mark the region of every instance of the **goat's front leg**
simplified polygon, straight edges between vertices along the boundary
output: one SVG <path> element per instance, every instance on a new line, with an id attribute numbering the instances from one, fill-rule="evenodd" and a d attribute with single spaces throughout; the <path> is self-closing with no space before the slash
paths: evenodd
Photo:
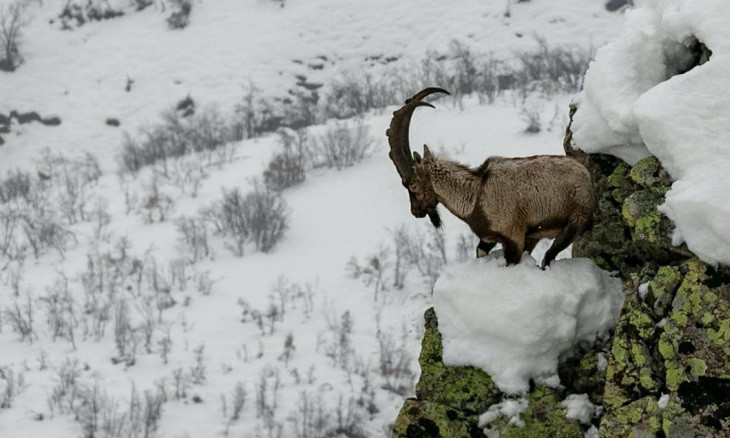
<path id="1" fill-rule="evenodd" d="M 486 257 L 494 247 L 495 245 L 496 247 L 497 242 L 486 242 L 482 240 L 481 239 L 476 249 L 476 258 L 479 258 Z"/>

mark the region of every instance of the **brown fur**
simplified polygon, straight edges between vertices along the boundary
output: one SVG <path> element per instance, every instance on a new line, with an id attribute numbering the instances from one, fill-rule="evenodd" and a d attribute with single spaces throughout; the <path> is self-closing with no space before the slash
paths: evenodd
<path id="1" fill-rule="evenodd" d="M 409 187 L 416 210 L 430 210 L 440 203 L 456 216 L 466 222 L 483 243 L 502 243 L 508 263 L 518 263 L 524 250 L 531 250 L 540 238 L 556 238 L 555 242 L 546 254 L 543 266 L 547 265 L 581 233 L 589 228 L 595 207 L 595 202 L 590 174 L 584 166 L 570 157 L 545 155 L 520 158 L 491 157 L 480 166 L 472 169 L 458 163 L 433 157 L 425 146 L 423 159 L 414 168 L 414 177 Z"/>
<path id="2" fill-rule="evenodd" d="M 417 107 L 433 105 L 420 100 L 434 93 L 449 93 L 441 88 L 431 87 L 421 91 L 406 101 L 405 105 L 394 113 L 386 133 L 390 147 L 389 155 L 409 192 L 412 215 L 420 218 L 428 215 L 437 227 L 440 223 L 437 208 L 439 202 L 455 215 L 467 223 L 480 240 L 477 253 L 488 253 L 496 243 L 502 243 L 507 264 L 519 263 L 524 250 L 531 251 L 541 238 L 555 238 L 541 265 L 546 266 L 579 235 L 591 226 L 596 205 L 591 177 L 585 166 L 571 157 L 541 155 L 519 158 L 490 157 L 481 166 L 470 168 L 459 163 L 434 157 L 425 145 L 423 158 L 417 153 L 411 154 L 408 133 L 411 116 Z"/>

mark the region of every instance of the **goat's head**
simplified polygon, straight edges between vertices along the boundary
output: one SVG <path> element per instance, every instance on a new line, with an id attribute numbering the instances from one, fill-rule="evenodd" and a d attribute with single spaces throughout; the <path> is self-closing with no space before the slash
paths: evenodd
<path id="1" fill-rule="evenodd" d="M 444 89 L 432 87 L 421 91 L 406 101 L 403 107 L 394 112 L 389 128 L 386 132 L 390 147 L 389 155 L 401 177 L 402 183 L 409 193 L 412 214 L 419 219 L 428 215 L 434 226 L 439 227 L 441 222 L 437 209 L 438 200 L 432 186 L 427 168 L 433 159 L 428 149 L 424 144 L 424 154 L 423 159 L 417 152 L 411 153 L 409 138 L 409 125 L 414 109 L 420 106 L 434 107 L 430 103 L 420 101 L 425 97 L 436 92 L 450 94 Z"/>

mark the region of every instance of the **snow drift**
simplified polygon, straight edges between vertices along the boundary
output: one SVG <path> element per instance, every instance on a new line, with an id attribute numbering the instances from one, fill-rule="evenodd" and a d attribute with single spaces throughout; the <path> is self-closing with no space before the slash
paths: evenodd
<path id="1" fill-rule="evenodd" d="M 434 305 L 443 339 L 443 360 L 445 364 L 461 366 L 476 366 L 487 372 L 504 393 L 518 393 L 527 391 L 530 378 L 552 385 L 558 385 L 557 367 L 560 355 L 580 341 L 595 341 L 596 337 L 606 334 L 618 318 L 624 300 L 620 280 L 612 277 L 588 259 L 567 259 L 555 261 L 547 271 L 540 270 L 531 256 L 525 255 L 520 265 L 506 267 L 498 252 L 489 257 L 449 267 L 434 285 Z"/>
<path id="2" fill-rule="evenodd" d="M 575 145 L 588 152 L 601 152 L 615 155 L 632 164 L 651 154 L 658 158 L 676 182 L 668 194 L 661 210 L 676 224 L 675 245 L 685 241 L 690 249 L 706 262 L 730 264 L 730 206 L 730 143 L 730 75 L 730 25 L 730 2 L 719 0 L 655 0 L 640 3 L 636 9 L 627 11 L 624 31 L 616 41 L 600 48 L 585 77 L 584 90 L 577 100 L 579 107 L 574 119 L 573 129 Z M 707 62 L 695 67 L 698 43 L 703 43 L 712 52 Z"/>

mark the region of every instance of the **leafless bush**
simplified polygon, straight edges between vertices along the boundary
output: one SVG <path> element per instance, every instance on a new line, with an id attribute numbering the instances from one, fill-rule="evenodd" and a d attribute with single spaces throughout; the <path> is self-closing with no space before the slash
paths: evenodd
<path id="1" fill-rule="evenodd" d="M 399 103 L 400 99 L 392 92 L 396 88 L 397 76 L 393 74 L 385 74 L 377 76 L 365 70 L 359 71 L 345 71 L 337 78 L 331 82 L 327 88 L 327 93 L 324 110 L 324 118 L 334 118 L 343 119 L 363 115 L 370 110 L 383 108 L 389 105 Z"/>
<path id="2" fill-rule="evenodd" d="M 174 29 L 184 29 L 189 23 L 190 14 L 192 11 L 192 0 L 168 0 L 172 10 L 171 14 L 168 16 L 167 21 L 169 28 Z"/>
<path id="3" fill-rule="evenodd" d="M 30 22 L 28 11 L 28 6 L 29 2 L 26 0 L 12 0 L 4 4 L 0 4 L 0 70 L 12 72 L 24 61 L 20 51 L 24 30 Z"/>
<path id="4" fill-rule="evenodd" d="M 369 135 L 369 131 L 362 119 L 358 119 L 354 127 L 350 128 L 344 122 L 337 122 L 329 126 L 325 133 L 315 138 L 314 143 L 314 151 L 316 164 L 339 170 L 349 167 L 361 161 L 365 158 L 370 155 L 373 145 L 373 141 Z"/>
<path id="5" fill-rule="evenodd" d="M 129 134 L 125 134 L 125 139 L 120 158 L 120 169 L 125 172 L 136 174 L 142 167 L 160 162 L 162 166 L 162 174 L 169 177 L 168 160 L 195 152 L 216 151 L 232 140 L 232 133 L 229 125 L 217 111 L 211 109 L 197 113 L 189 117 L 183 117 L 173 109 L 163 113 L 161 123 L 155 126 L 142 128 L 137 139 L 132 138 Z"/>
<path id="6" fill-rule="evenodd" d="M 190 376 L 192 384 L 200 385 L 206 382 L 206 367 L 204 362 L 205 360 L 204 352 L 205 346 L 202 344 L 193 350 L 195 358 L 195 363 L 190 369 Z"/>
<path id="7" fill-rule="evenodd" d="M 13 331 L 20 335 L 22 341 L 28 341 L 32 343 L 37 337 L 34 328 L 34 312 L 32 298 L 30 293 L 26 293 L 24 303 L 20 303 L 20 298 L 14 299 L 13 304 L 5 307 L 3 312 L 4 318 L 10 325 Z"/>
<path id="8" fill-rule="evenodd" d="M 258 383 L 255 386 L 255 399 L 256 417 L 264 420 L 264 424 L 268 427 L 275 425 L 275 416 L 279 405 L 279 401 L 281 386 L 280 372 L 278 368 L 272 367 L 266 367 L 261 372 Z"/>
<path id="9" fill-rule="evenodd" d="M 362 278 L 366 285 L 374 287 L 374 293 L 373 297 L 374 301 L 378 301 L 378 296 L 384 292 L 387 288 L 388 276 L 387 272 L 390 265 L 388 248 L 383 247 L 375 254 L 369 256 L 364 264 L 360 265 L 355 256 L 350 259 L 347 265 L 347 271 L 356 279 Z M 401 283 L 396 283 L 396 287 L 401 284 L 405 276 L 405 272 L 403 266 L 396 265 L 396 273 L 399 278 Z"/>
<path id="10" fill-rule="evenodd" d="M 94 186 L 98 181 L 102 174 L 99 163 L 95 156 L 87 152 L 81 159 L 71 159 L 59 153 L 54 153 L 47 148 L 43 153 L 38 169 L 39 175 L 43 175 L 47 181 L 46 185 L 49 190 L 56 195 L 56 200 L 59 210 L 65 219 L 71 224 L 89 219 L 89 199 L 88 188 Z"/>
<path id="11" fill-rule="evenodd" d="M 189 261 L 196 262 L 204 259 L 210 257 L 210 250 L 208 240 L 208 230 L 205 221 L 198 219 L 182 217 L 176 223 L 179 236 L 178 240 Z"/>
<path id="12" fill-rule="evenodd" d="M 78 362 L 68 360 L 58 371 L 57 382 L 48 399 L 48 404 L 52 413 L 71 413 L 80 425 L 86 437 L 102 436 L 106 438 L 149 438 L 153 436 L 158 427 L 162 412 L 162 407 L 167 398 L 164 385 L 160 385 L 153 391 L 144 391 L 142 398 L 133 385 L 127 404 L 127 409 L 123 409 L 119 401 L 101 389 L 98 380 L 89 386 L 80 380 L 81 372 Z"/>
<path id="13" fill-rule="evenodd" d="M 151 224 L 157 222 L 164 222 L 167 218 L 174 206 L 174 202 L 171 197 L 161 190 L 160 178 L 157 173 L 153 173 L 149 181 L 145 186 L 145 192 L 143 198 L 143 202 L 138 211 L 146 223 Z"/>
<path id="14" fill-rule="evenodd" d="M 115 343 L 117 354 L 112 360 L 113 363 L 123 363 L 128 367 L 133 365 L 136 361 L 136 357 L 139 340 L 136 330 L 133 327 L 128 303 L 124 300 L 119 300 L 116 304 L 114 319 L 114 329 Z"/>
<path id="15" fill-rule="evenodd" d="M 284 130 L 280 132 L 280 139 L 284 150 L 274 155 L 263 175 L 265 186 L 274 191 L 279 191 L 302 183 L 305 179 L 305 175 L 309 157 L 309 147 L 305 129 L 294 133 Z"/>
<path id="16" fill-rule="evenodd" d="M 413 359 L 408 352 L 407 343 L 407 331 L 403 326 L 400 342 L 396 340 L 394 335 L 390 333 L 382 331 L 380 327 L 380 319 L 378 319 L 377 337 L 379 348 L 379 368 L 380 374 L 384 381 L 382 388 L 392 392 L 402 397 L 410 396 L 413 392 L 414 372 L 412 371 L 411 366 Z"/>
<path id="17" fill-rule="evenodd" d="M 178 157 L 170 161 L 168 169 L 170 180 L 174 186 L 178 188 L 182 194 L 189 195 L 195 198 L 197 196 L 203 181 L 209 177 L 209 172 L 203 162 L 202 158 L 197 154 Z M 225 149 L 222 147 L 217 150 Z"/>
<path id="18" fill-rule="evenodd" d="M 364 429 L 364 413 L 360 401 L 353 397 L 344 397 L 340 393 L 337 404 L 334 408 L 328 407 L 319 393 L 315 395 L 305 390 L 300 393 L 295 412 L 291 412 L 287 418 L 292 430 L 293 436 L 297 438 L 324 438 L 338 436 L 342 436 L 350 438 L 367 438 Z"/>
<path id="19" fill-rule="evenodd" d="M 242 101 L 236 105 L 232 127 L 232 134 L 234 139 L 238 140 L 248 138 L 253 138 L 268 132 L 273 132 L 281 127 L 284 118 L 276 104 L 270 100 L 265 98 L 260 95 L 261 90 L 251 82 L 247 87 Z"/>
<path id="20" fill-rule="evenodd" d="M 465 234 L 461 234 L 458 239 L 456 246 L 456 260 L 459 262 L 464 262 L 470 259 L 474 258 L 476 249 L 478 242 L 475 242 L 473 235 Z"/>
<path id="21" fill-rule="evenodd" d="M 325 317 L 328 327 L 329 340 L 325 347 L 325 355 L 331 359 L 333 365 L 349 372 L 352 368 L 354 355 L 354 349 L 352 343 L 352 332 L 354 324 L 350 311 L 344 311 L 339 318 L 331 314 L 325 313 Z"/>
<path id="22" fill-rule="evenodd" d="M 236 241 L 228 247 L 239 257 L 243 255 L 246 245 L 250 243 L 260 252 L 269 252 L 282 237 L 288 226 L 288 209 L 282 197 L 269 189 L 256 184 L 253 191 L 244 196 L 236 189 L 223 192 L 223 199 L 213 209 L 212 215 L 217 229 L 221 234 L 233 237 Z"/>
<path id="23" fill-rule="evenodd" d="M 244 384 L 241 382 L 237 382 L 232 392 L 231 397 L 231 410 L 230 421 L 234 422 L 239 420 L 243 411 L 245 404 L 248 395 Z"/>
<path id="24" fill-rule="evenodd" d="M 54 285 L 46 289 L 46 295 L 40 298 L 45 308 L 46 320 L 53 341 L 59 338 L 65 339 L 70 342 L 75 350 L 76 346 L 76 339 L 75 332 L 79 322 L 75 301 L 69 288 L 69 280 L 63 274 L 56 279 Z"/>
<path id="25" fill-rule="evenodd" d="M 63 30 L 73 30 L 73 26 L 80 27 L 90 21 L 98 21 L 115 18 L 124 15 L 123 11 L 112 7 L 107 0 L 68 0 L 58 17 Z"/>
<path id="26" fill-rule="evenodd" d="M 0 203 L 6 203 L 14 199 L 21 198 L 29 202 L 32 188 L 32 180 L 29 173 L 15 169 L 7 172 L 7 175 L 4 179 L 0 180 Z"/>
<path id="27" fill-rule="evenodd" d="M 17 373 L 11 368 L 3 365 L 0 369 L 0 410 L 6 409 L 10 409 L 15 398 L 25 389 L 26 385 L 24 375 L 21 371 Z"/>
<path id="28" fill-rule="evenodd" d="M 513 72 L 517 82 L 516 86 L 524 97 L 538 91 L 548 95 L 558 92 L 574 93 L 579 91 L 582 84 L 582 79 L 587 69 L 591 56 L 590 52 L 576 48 L 562 47 L 550 47 L 545 39 L 536 35 L 535 38 L 538 46 L 536 50 L 516 54 L 521 65 Z"/>
<path id="29" fill-rule="evenodd" d="M 541 115 L 542 111 L 542 105 L 532 102 L 531 104 L 525 103 L 521 111 L 520 115 L 522 119 L 528 125 L 525 129 L 526 133 L 534 134 L 539 133 L 542 129 Z"/>

